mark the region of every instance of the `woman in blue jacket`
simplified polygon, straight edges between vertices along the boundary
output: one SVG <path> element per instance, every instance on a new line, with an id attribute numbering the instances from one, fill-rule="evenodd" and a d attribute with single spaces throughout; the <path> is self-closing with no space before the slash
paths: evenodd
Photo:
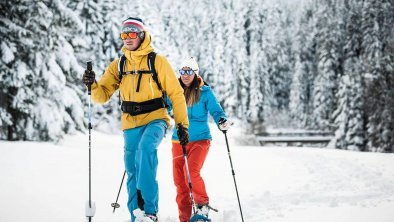
<path id="1" fill-rule="evenodd" d="M 227 116 L 218 102 L 210 86 L 204 83 L 203 79 L 198 74 L 199 68 L 197 63 L 192 57 L 184 60 L 181 67 L 179 81 L 184 90 L 187 107 L 189 123 L 189 142 L 186 146 L 187 157 L 193 191 L 193 196 L 197 209 L 197 213 L 207 217 L 209 209 L 209 198 L 206 191 L 204 181 L 200 174 L 201 167 L 202 168 L 210 147 L 210 142 L 212 139 L 208 123 L 208 113 L 212 116 L 219 129 L 224 130 L 228 130 Z M 192 202 L 189 193 L 190 193 L 188 183 L 183 156 L 183 151 L 177 136 L 177 130 L 175 127 L 172 138 L 173 170 L 173 176 L 176 187 L 177 195 L 176 199 L 178 206 L 180 222 L 186 222 L 190 221 L 192 210 Z M 173 108 L 169 102 L 169 112 Z"/>

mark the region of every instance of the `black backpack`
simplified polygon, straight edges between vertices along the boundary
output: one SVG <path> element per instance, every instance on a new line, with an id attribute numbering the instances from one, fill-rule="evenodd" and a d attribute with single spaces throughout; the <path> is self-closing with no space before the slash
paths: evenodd
<path id="1" fill-rule="evenodd" d="M 136 92 L 139 92 L 141 80 L 143 74 L 151 74 L 153 79 L 156 83 L 163 96 L 159 98 L 154 99 L 139 103 L 135 102 L 127 101 L 121 101 L 120 96 L 120 90 L 119 93 L 119 105 L 121 106 L 121 110 L 132 115 L 137 115 L 151 112 L 158 109 L 162 108 L 166 108 L 167 106 L 165 102 L 166 94 L 161 85 L 159 81 L 157 73 L 155 67 L 155 63 L 156 53 L 152 52 L 148 54 L 148 59 L 147 59 L 149 70 L 136 70 L 124 72 L 126 59 L 125 55 L 121 56 L 118 63 L 118 75 L 121 83 L 123 75 L 132 74 L 139 75 L 138 80 Z"/>

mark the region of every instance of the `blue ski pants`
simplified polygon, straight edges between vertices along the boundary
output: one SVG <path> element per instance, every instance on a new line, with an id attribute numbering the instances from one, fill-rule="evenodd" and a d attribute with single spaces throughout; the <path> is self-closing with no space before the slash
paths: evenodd
<path id="1" fill-rule="evenodd" d="M 158 163 L 157 152 L 157 148 L 164 137 L 167 126 L 165 120 L 154 120 L 146 125 L 130 129 L 124 130 L 124 158 L 126 173 L 127 171 L 128 208 L 131 214 L 132 222 L 134 222 L 135 218 L 132 211 L 138 208 L 137 190 L 139 190 L 144 203 L 143 206 L 145 213 L 154 214 L 158 212 L 158 184 L 156 179 L 156 175 Z"/>

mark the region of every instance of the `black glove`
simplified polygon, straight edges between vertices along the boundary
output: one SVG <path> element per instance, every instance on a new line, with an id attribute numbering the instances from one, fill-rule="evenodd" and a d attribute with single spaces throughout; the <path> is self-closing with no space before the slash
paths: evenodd
<path id="1" fill-rule="evenodd" d="M 183 125 L 179 123 L 178 126 L 177 133 L 180 143 L 182 146 L 186 146 L 189 141 L 189 136 L 188 129 L 183 126 Z"/>
<path id="2" fill-rule="evenodd" d="M 84 74 L 83 75 L 83 83 L 87 86 L 92 85 L 95 81 L 95 72 L 93 71 L 85 70 Z"/>

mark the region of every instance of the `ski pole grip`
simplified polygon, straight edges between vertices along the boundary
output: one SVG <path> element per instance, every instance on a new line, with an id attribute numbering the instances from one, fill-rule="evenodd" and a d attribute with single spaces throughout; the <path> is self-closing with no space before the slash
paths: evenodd
<path id="1" fill-rule="evenodd" d="M 185 129 L 183 125 L 180 123 L 178 123 L 178 137 L 180 137 L 179 131 L 183 131 Z M 186 145 L 183 145 L 181 144 L 184 156 L 185 154 L 186 156 Z"/>
<path id="2" fill-rule="evenodd" d="M 87 61 L 87 69 L 88 71 L 92 71 L 92 61 Z M 88 95 L 91 95 L 91 84 L 89 84 L 88 87 Z"/>

